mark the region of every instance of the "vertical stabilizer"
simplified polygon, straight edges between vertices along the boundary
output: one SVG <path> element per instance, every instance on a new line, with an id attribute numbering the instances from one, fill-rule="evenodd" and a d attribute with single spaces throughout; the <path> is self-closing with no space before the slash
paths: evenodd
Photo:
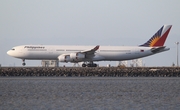
<path id="1" fill-rule="evenodd" d="M 173 25 L 164 25 L 152 36 L 154 37 L 152 37 L 145 43 L 139 46 L 153 47 L 159 46 L 163 46 L 165 42 L 170 30 L 172 26 Z"/>

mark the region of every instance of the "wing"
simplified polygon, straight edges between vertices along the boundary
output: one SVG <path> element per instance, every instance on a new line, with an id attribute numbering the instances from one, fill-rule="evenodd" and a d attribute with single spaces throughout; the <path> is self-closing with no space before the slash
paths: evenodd
<path id="1" fill-rule="evenodd" d="M 80 62 L 86 60 L 84 59 L 88 60 L 92 60 L 92 58 L 96 55 L 94 53 L 99 49 L 99 45 L 98 45 L 92 49 L 87 50 L 73 53 L 63 54 L 59 56 L 58 57 L 59 61 L 62 62 Z"/>
<path id="2" fill-rule="evenodd" d="M 85 53 L 87 56 L 87 54 L 90 55 L 94 55 L 94 53 L 98 50 L 100 46 L 98 45 L 92 49 L 83 51 L 81 51 L 81 53 Z"/>

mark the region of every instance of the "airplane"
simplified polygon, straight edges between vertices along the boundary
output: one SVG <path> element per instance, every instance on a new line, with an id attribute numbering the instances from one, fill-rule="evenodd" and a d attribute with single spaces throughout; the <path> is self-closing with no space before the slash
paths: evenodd
<path id="1" fill-rule="evenodd" d="M 26 65 L 25 60 L 57 60 L 60 62 L 69 62 L 74 63 L 83 62 L 81 67 L 97 67 L 97 64 L 92 62 L 97 61 L 119 61 L 135 59 L 144 57 L 156 54 L 162 52 L 167 51 L 171 48 L 166 48 L 166 46 L 164 46 L 164 44 L 172 26 L 173 25 L 163 25 L 148 41 L 141 45 L 137 46 L 99 46 L 101 45 L 93 46 L 89 46 L 61 45 L 24 45 L 13 47 L 11 50 L 7 51 L 7 55 L 17 58 L 22 59 L 23 63 L 21 64 L 24 66 Z"/>

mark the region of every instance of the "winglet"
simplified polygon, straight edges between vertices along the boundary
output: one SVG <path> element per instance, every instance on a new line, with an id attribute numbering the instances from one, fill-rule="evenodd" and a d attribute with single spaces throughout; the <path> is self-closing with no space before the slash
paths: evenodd
<path id="1" fill-rule="evenodd" d="M 98 45 L 92 49 L 88 50 L 80 51 L 83 53 L 94 54 L 96 50 L 97 51 L 98 50 L 100 46 Z"/>
<path id="2" fill-rule="evenodd" d="M 99 49 L 100 46 L 98 45 L 92 50 L 96 50 L 95 51 Z"/>
<path id="3" fill-rule="evenodd" d="M 154 37 L 152 37 L 145 43 L 139 46 L 153 47 L 159 46 L 163 46 L 169 33 L 172 26 L 173 25 L 164 25 L 152 36 Z"/>

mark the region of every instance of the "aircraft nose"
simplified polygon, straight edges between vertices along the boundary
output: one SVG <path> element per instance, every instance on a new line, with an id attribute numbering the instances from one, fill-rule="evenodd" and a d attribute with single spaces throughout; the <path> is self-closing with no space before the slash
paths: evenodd
<path id="1" fill-rule="evenodd" d="M 7 53 L 10 57 L 11 55 L 11 51 L 9 51 L 11 50 L 7 51 Z"/>

